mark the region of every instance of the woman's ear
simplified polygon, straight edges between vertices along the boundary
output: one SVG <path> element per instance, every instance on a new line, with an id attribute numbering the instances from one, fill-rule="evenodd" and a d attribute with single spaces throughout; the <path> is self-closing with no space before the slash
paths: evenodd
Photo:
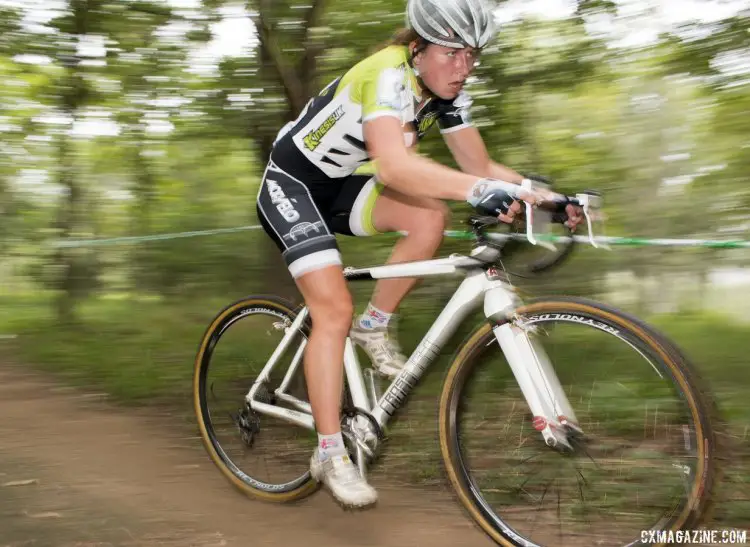
<path id="1" fill-rule="evenodd" d="M 419 40 L 415 40 L 410 42 L 408 47 L 409 47 L 410 54 L 412 58 L 419 56 L 424 50 L 424 48 Z"/>
<path id="2" fill-rule="evenodd" d="M 413 41 L 409 46 L 410 54 L 413 68 L 418 69 L 424 50 L 421 44 L 417 41 Z"/>

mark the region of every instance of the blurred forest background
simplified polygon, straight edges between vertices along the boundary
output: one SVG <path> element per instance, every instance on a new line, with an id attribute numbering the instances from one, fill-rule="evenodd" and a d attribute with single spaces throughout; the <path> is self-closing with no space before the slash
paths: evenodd
<path id="1" fill-rule="evenodd" d="M 254 197 L 272 140 L 282 124 L 296 116 L 313 93 L 380 44 L 404 23 L 404 0 L 274 2 L 267 0 L 242 3 L 189 0 L 153 2 L 88 0 L 4 1 L 2 6 L 0 135 L 0 278 L 5 293 L 16 295 L 40 291 L 53 300 L 61 319 L 74 320 L 77 305 L 90 297 L 120 293 L 165 297 L 221 295 L 227 299 L 259 285 L 271 290 L 284 274 L 277 254 L 259 231 L 141 243 L 58 247 L 67 240 L 137 236 L 255 225 Z M 500 2 L 498 38 L 482 57 L 469 91 L 476 97 L 475 117 L 494 157 L 516 169 L 548 175 L 565 192 L 594 187 L 604 193 L 611 235 L 675 238 L 744 238 L 748 232 L 750 152 L 750 43 L 748 1 L 557 1 L 549 2 Z M 648 248 L 582 253 L 579 263 L 545 281 L 557 290 L 623 299 L 645 313 L 705 305 L 745 317 L 746 300 L 716 298 L 717 283 L 741 280 L 749 251 Z M 392 240 L 344 241 L 349 264 L 380 258 Z M 437 131 L 432 133 L 420 150 L 441 162 L 454 165 Z M 456 228 L 468 210 L 454 203 Z"/>
<path id="2" fill-rule="evenodd" d="M 275 247 L 260 230 L 232 230 L 204 236 L 71 244 L 74 240 L 158 235 L 257 225 L 254 202 L 269 148 L 278 129 L 301 110 L 309 97 L 392 35 L 404 22 L 404 0 L 248 0 L 240 3 L 217 0 L 0 0 L 0 350 L 77 382 L 99 385 L 124 401 L 143 402 L 165 395 L 189 403 L 192 362 L 202 331 L 221 306 L 255 291 L 298 296 Z M 730 0 L 536 0 L 499 2 L 497 40 L 484 52 L 469 89 L 475 99 L 474 116 L 494 158 L 518 170 L 547 175 L 562 191 L 601 190 L 609 217 L 607 235 L 655 238 L 750 239 L 750 2 Z M 645 247 L 599 250 L 581 247 L 562 268 L 539 279 L 517 280 L 530 294 L 577 294 L 605 300 L 654 322 L 683 346 L 719 393 L 733 438 L 746 448 L 750 415 L 746 405 L 750 376 L 745 358 L 749 336 L 750 253 L 744 249 Z M 404 305 L 404 347 L 411 351 L 457 281 L 436 278 L 421 285 Z M 347 264 L 362 266 L 385 260 L 396 235 L 340 242 Z M 738 496 L 736 516 L 750 513 L 747 453 L 728 474 Z M 437 130 L 420 146 L 420 152 L 454 166 Z M 466 242 L 447 239 L 441 253 L 466 251 Z M 358 310 L 366 304 L 371 285 L 354 288 Z M 455 202 L 454 228 L 461 229 L 467 207 Z"/>

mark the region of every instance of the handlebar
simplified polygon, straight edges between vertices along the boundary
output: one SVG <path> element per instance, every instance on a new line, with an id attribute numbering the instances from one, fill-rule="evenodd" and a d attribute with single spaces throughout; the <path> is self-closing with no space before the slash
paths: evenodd
<path id="1" fill-rule="evenodd" d="M 599 192 L 588 190 L 570 196 L 550 191 L 545 185 L 528 179 L 520 186 L 520 190 L 533 190 L 536 195 L 541 195 L 542 199 L 535 204 L 525 202 L 525 240 L 535 246 L 542 246 L 554 252 L 552 256 L 538 260 L 529 266 L 530 271 L 537 273 L 558 265 L 570 255 L 576 241 L 571 230 L 568 227 L 568 237 L 559 249 L 542 236 L 538 236 L 537 232 L 551 222 L 562 224 L 567 219 L 566 206 L 571 205 L 581 208 L 587 225 L 589 243 L 596 248 L 610 249 L 605 244 L 595 241 L 595 227 L 600 225 L 603 232 L 604 216 L 602 212 L 603 201 Z M 508 241 L 512 236 L 486 232 L 489 228 L 499 225 L 507 225 L 496 217 L 473 215 L 467 220 L 478 245 L 492 245 L 491 240 Z M 543 214 L 539 215 L 540 210 Z"/>

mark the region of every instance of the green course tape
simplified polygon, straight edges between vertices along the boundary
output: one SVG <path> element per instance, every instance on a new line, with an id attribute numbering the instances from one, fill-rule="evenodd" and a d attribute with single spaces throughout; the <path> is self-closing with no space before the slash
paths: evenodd
<path id="1" fill-rule="evenodd" d="M 152 235 L 93 239 L 72 239 L 53 242 L 51 246 L 61 248 L 71 248 L 128 244 L 156 241 L 161 241 L 192 237 L 233 233 L 261 229 L 261 225 L 252 225 L 239 227 Z M 679 247 L 684 246 L 728 249 L 739 248 L 750 248 L 750 241 L 734 240 L 671 239 L 667 238 L 656 238 L 652 239 L 642 238 L 616 237 L 594 237 L 595 243 L 611 246 L 666 246 Z M 474 238 L 473 232 L 467 231 L 449 230 L 444 232 L 445 236 L 451 238 L 469 240 Z M 508 239 L 525 240 L 526 236 L 522 234 L 489 234 L 488 237 L 495 240 L 504 240 Z M 536 239 L 553 243 L 569 241 L 569 237 L 563 236 L 537 235 Z M 585 236 L 573 236 L 574 241 L 590 245 L 589 237 Z"/>

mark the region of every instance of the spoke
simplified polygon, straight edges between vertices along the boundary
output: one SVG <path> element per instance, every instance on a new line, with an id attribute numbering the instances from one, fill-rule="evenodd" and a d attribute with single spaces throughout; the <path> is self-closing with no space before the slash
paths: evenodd
<path id="1" fill-rule="evenodd" d="M 524 459 L 517 465 L 517 467 L 522 465 L 533 459 L 537 457 L 541 454 L 541 452 L 536 454 L 535 454 Z"/>
<path id="2" fill-rule="evenodd" d="M 591 526 L 591 522 L 589 518 L 589 510 L 585 498 L 582 487 L 581 480 L 588 486 L 588 484 L 583 476 L 578 469 L 576 469 L 577 473 L 577 483 L 581 501 L 584 507 L 583 515 L 590 528 Z"/>
<path id="3" fill-rule="evenodd" d="M 560 489 L 556 482 L 557 489 L 556 487 L 557 493 L 557 512 L 559 527 L 561 545 L 563 542 L 563 528 L 562 517 L 560 497 Z"/>
<path id="4" fill-rule="evenodd" d="M 537 515 L 534 520 L 534 528 L 536 528 L 536 523 L 542 508 L 543 501 L 549 488 L 549 485 L 553 482 L 557 480 L 553 478 L 553 480 L 546 484 L 544 489 L 539 500 L 539 507 L 537 510 Z"/>
<path id="5" fill-rule="evenodd" d="M 542 471 L 537 471 L 534 473 L 528 473 L 524 481 L 520 485 L 516 487 L 518 491 L 525 492 L 531 496 L 531 494 L 527 492 L 524 488 L 527 482 L 540 473 Z M 530 456 L 526 458 L 515 467 L 518 467 L 524 464 L 532 459 L 537 457 L 541 453 L 537 453 L 537 454 Z"/>
<path id="6" fill-rule="evenodd" d="M 578 466 L 576 466 L 576 472 L 581 481 L 588 487 L 589 485 L 588 480 L 587 482 L 585 478 L 583 475 Z M 580 480 L 579 482 L 579 487 L 580 485 Z"/>

